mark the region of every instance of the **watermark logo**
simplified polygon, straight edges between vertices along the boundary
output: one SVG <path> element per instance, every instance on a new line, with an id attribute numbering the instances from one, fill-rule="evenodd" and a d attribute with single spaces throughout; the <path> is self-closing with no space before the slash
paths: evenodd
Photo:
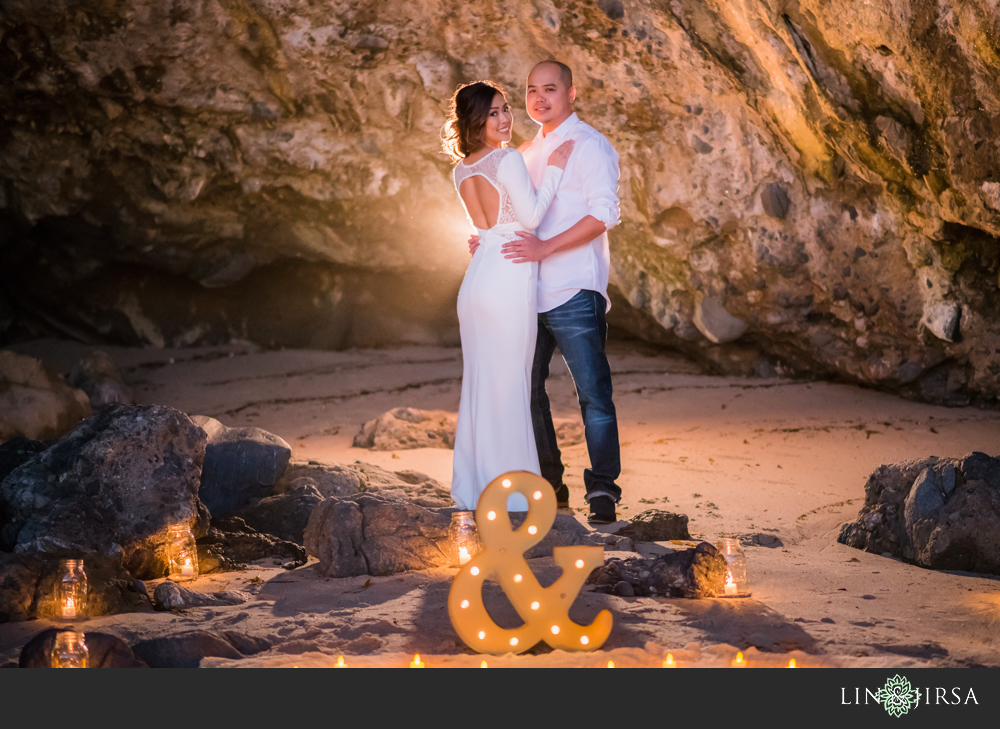
<path id="1" fill-rule="evenodd" d="M 877 692 L 877 697 L 887 713 L 897 718 L 909 712 L 911 708 L 915 708 L 919 702 L 919 692 L 912 687 L 908 679 L 897 674 L 893 677 L 886 680 L 885 686 Z"/>

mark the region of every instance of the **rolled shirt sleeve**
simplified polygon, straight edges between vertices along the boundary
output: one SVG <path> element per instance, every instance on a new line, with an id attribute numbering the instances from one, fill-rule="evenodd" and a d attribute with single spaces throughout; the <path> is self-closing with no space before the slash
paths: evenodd
<path id="1" fill-rule="evenodd" d="M 609 230 L 620 222 L 620 207 L 617 193 L 619 174 L 619 155 L 605 138 L 599 137 L 588 140 L 572 153 L 580 156 L 580 167 L 584 182 L 584 192 L 589 215 L 602 222 Z"/>

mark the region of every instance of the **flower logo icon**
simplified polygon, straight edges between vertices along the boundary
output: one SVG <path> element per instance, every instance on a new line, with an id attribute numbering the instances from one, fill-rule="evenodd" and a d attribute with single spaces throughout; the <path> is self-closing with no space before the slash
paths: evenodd
<path id="1" fill-rule="evenodd" d="M 887 679 L 885 686 L 879 692 L 879 699 L 887 713 L 896 718 L 907 713 L 912 708 L 916 707 L 918 700 L 918 692 L 912 688 L 908 679 L 897 674 L 892 678 Z"/>

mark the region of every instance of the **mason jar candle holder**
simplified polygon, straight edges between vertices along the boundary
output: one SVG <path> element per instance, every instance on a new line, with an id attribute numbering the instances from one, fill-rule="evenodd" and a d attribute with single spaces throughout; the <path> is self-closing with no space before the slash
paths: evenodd
<path id="1" fill-rule="evenodd" d="M 469 562 L 473 556 L 480 551 L 478 532 L 473 511 L 461 511 L 452 514 L 449 530 L 449 539 L 452 563 L 462 566 Z"/>
<path id="2" fill-rule="evenodd" d="M 59 573 L 57 580 L 56 587 L 59 617 L 65 620 L 75 620 L 83 616 L 86 609 L 88 588 L 87 579 L 82 559 L 61 559 L 59 563 Z"/>
<path id="3" fill-rule="evenodd" d="M 186 526 L 175 526 L 170 528 L 166 548 L 166 559 L 168 563 L 168 578 L 175 582 L 195 579 L 198 575 L 198 560 L 196 543 L 190 528 Z"/>
<path id="4" fill-rule="evenodd" d="M 749 595 L 746 557 L 737 538 L 722 538 L 717 546 L 720 552 L 727 562 L 728 572 L 725 581 L 725 597 L 745 597 Z"/>
<path id="5" fill-rule="evenodd" d="M 53 668 L 88 668 L 89 654 L 83 634 L 73 631 L 60 631 L 56 635 L 51 657 L 51 664 Z"/>

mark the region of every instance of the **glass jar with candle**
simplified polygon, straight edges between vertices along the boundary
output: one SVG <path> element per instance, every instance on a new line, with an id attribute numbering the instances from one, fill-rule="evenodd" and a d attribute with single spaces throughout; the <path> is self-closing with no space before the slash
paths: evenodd
<path id="1" fill-rule="evenodd" d="M 181 581 L 195 579 L 198 575 L 198 560 L 196 543 L 190 528 L 184 525 L 171 527 L 168 533 L 168 541 L 166 547 L 166 554 L 168 565 L 168 578 L 174 581 Z"/>
<path id="2" fill-rule="evenodd" d="M 473 511 L 460 511 L 452 514 L 449 530 L 449 538 L 452 563 L 461 566 L 465 565 L 480 550 L 477 527 L 475 521 Z"/>
<path id="3" fill-rule="evenodd" d="M 84 568 L 83 559 L 61 559 L 59 563 L 59 573 L 56 587 L 59 617 L 66 620 L 73 620 L 83 617 L 86 608 L 88 587 L 86 574 Z"/>
<path id="4" fill-rule="evenodd" d="M 725 597 L 740 597 L 749 596 L 746 557 L 737 538 L 723 538 L 718 545 L 719 551 L 727 562 L 728 572 L 725 582 Z"/>
<path id="5" fill-rule="evenodd" d="M 54 645 L 51 657 L 51 665 L 55 668 L 88 668 L 89 653 L 83 634 L 73 631 L 62 631 L 56 634 Z"/>

